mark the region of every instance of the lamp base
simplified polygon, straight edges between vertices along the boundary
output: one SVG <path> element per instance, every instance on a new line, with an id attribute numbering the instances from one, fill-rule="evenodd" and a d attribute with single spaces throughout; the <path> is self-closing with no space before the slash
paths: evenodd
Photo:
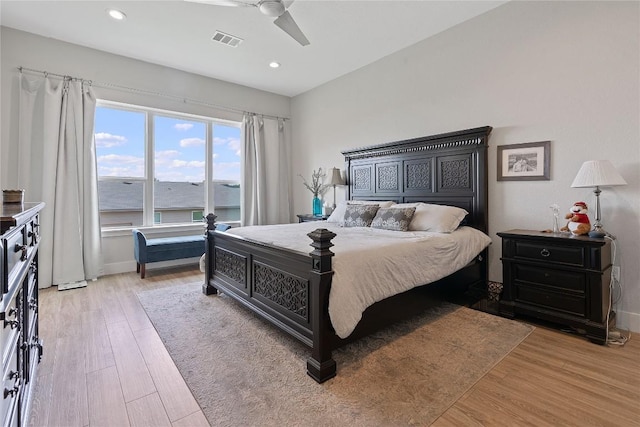
<path id="1" fill-rule="evenodd" d="M 603 238 L 605 237 L 607 233 L 601 230 L 593 230 L 588 233 L 589 238 L 590 237 L 595 238 Z"/>

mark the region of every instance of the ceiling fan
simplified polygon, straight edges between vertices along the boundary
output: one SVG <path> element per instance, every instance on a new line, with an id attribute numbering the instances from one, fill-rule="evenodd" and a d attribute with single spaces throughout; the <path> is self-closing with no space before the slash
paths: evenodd
<path id="1" fill-rule="evenodd" d="M 272 22 L 288 34 L 299 43 L 303 46 L 310 45 L 309 41 L 300 29 L 287 9 L 295 0 L 258 0 L 253 2 L 248 0 L 186 0 L 184 1 L 222 6 L 241 7 L 257 7 L 261 13 L 267 16 L 277 18 Z"/>

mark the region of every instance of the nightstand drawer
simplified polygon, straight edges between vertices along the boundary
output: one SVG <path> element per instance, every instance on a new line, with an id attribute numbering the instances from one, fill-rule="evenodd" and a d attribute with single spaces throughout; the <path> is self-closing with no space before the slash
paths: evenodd
<path id="1" fill-rule="evenodd" d="M 575 296 L 558 292 L 551 291 L 538 287 L 521 284 L 515 284 L 515 300 L 519 303 L 530 304 L 551 309 L 557 312 L 563 312 L 577 316 L 583 317 L 585 314 L 585 306 L 586 304 L 584 296 Z"/>
<path id="2" fill-rule="evenodd" d="M 513 279 L 515 283 L 525 283 L 534 284 L 544 288 L 555 290 L 562 292 L 567 292 L 584 295 L 586 286 L 584 273 L 552 269 L 548 269 L 530 265 L 517 264 L 513 266 Z"/>
<path id="3" fill-rule="evenodd" d="M 516 241 L 514 256 L 521 259 L 528 259 L 536 261 L 541 261 L 566 265 L 573 265 L 579 267 L 585 266 L 585 251 L 583 247 L 561 246 L 534 242 L 522 241 Z"/>

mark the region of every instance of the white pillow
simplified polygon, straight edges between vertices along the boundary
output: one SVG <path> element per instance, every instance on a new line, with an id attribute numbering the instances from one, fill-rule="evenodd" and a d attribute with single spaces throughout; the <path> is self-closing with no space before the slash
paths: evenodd
<path id="1" fill-rule="evenodd" d="M 419 203 L 406 203 L 394 205 L 394 208 L 415 207 L 416 209 L 413 217 L 409 226 L 409 231 L 425 231 L 449 233 L 455 230 L 468 213 L 465 209 L 452 206 L 441 205 L 418 202 Z"/>
<path id="2" fill-rule="evenodd" d="M 347 204 L 356 205 L 377 205 L 383 208 L 388 208 L 396 203 L 392 201 L 374 201 L 352 200 L 348 201 L 342 201 L 337 204 L 334 210 L 327 220 L 327 222 L 331 222 L 343 224 L 346 211 Z"/>

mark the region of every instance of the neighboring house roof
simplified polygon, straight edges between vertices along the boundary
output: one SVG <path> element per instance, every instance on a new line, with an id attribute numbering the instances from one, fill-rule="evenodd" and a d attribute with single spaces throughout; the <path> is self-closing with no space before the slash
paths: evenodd
<path id="1" fill-rule="evenodd" d="M 204 183 L 177 182 L 155 181 L 154 186 L 154 200 L 156 209 L 168 210 L 189 209 L 204 209 L 204 194 L 205 188 Z M 121 211 L 142 210 L 143 192 L 143 182 L 139 181 L 113 180 L 98 181 L 99 202 L 101 211 Z M 240 207 L 240 190 L 239 185 L 225 182 L 214 182 L 214 203 L 216 207 Z"/>

